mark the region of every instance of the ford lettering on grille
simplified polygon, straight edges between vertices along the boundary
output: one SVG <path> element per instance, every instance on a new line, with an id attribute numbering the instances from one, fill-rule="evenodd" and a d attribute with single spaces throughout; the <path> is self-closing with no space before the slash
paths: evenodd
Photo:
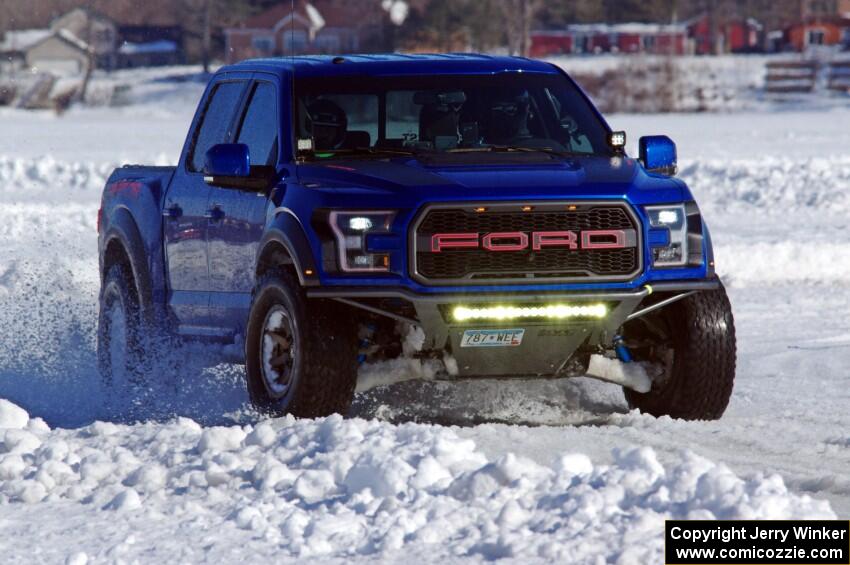
<path id="1" fill-rule="evenodd" d="M 426 282 L 438 284 L 492 282 L 552 282 L 564 280 L 629 280 L 639 274 L 642 257 L 637 219 L 625 203 L 593 203 L 589 204 L 497 205 L 490 207 L 466 207 L 437 205 L 425 211 L 415 224 L 413 253 L 414 275 Z"/>
<path id="2" fill-rule="evenodd" d="M 437 253 L 447 249 L 476 249 L 481 248 L 493 252 L 512 252 L 527 250 L 531 241 L 531 249 L 539 251 L 545 248 L 558 247 L 573 249 L 621 249 L 634 244 L 634 230 L 588 230 L 577 233 L 573 231 L 550 231 L 532 232 L 531 237 L 525 232 L 495 232 L 482 235 L 477 233 L 439 233 L 431 236 L 431 251 Z"/>

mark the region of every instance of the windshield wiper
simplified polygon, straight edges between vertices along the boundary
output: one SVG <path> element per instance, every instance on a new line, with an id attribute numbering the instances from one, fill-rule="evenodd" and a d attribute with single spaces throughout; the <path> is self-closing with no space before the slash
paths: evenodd
<path id="1" fill-rule="evenodd" d="M 315 150 L 307 154 L 308 157 L 323 159 L 332 157 L 337 155 L 354 156 L 370 155 L 371 156 L 397 155 L 402 156 L 411 156 L 416 155 L 416 152 L 406 149 L 366 147 L 355 147 L 353 148 L 346 148 L 326 150 Z"/>
<path id="2" fill-rule="evenodd" d="M 446 150 L 447 153 L 467 153 L 490 152 L 512 152 L 535 153 L 544 153 L 561 157 L 570 156 L 586 155 L 588 154 L 566 151 L 558 150 L 548 147 L 530 147 L 510 145 L 489 145 L 491 146 L 473 147 L 463 147 Z"/>

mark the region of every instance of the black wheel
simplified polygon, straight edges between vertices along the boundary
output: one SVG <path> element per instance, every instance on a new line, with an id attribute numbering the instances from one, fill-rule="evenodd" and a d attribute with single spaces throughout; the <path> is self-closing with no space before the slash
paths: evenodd
<path id="1" fill-rule="evenodd" d="M 122 264 L 114 264 L 108 270 L 101 289 L 97 341 L 97 353 L 98 367 L 110 401 L 134 402 L 134 397 L 145 373 L 145 363 L 144 348 L 141 341 L 143 333 L 142 328 L 141 311 L 131 273 Z"/>
<path id="2" fill-rule="evenodd" d="M 318 417 L 347 412 L 353 398 L 357 375 L 357 358 L 358 348 L 356 327 L 345 309 L 324 301 L 307 301 L 295 276 L 289 271 L 273 270 L 259 280 L 251 307 L 246 334 L 246 368 L 248 392 L 253 405 L 262 412 L 274 415 L 291 414 L 300 417 Z"/>
<path id="3" fill-rule="evenodd" d="M 624 328 L 624 336 L 637 360 L 654 362 L 663 369 L 663 374 L 653 381 L 652 389 L 645 394 L 624 388 L 626 399 L 630 407 L 655 416 L 667 416 L 690 420 L 718 420 L 725 411 L 732 393 L 736 363 L 736 343 L 734 323 L 730 304 L 723 285 L 717 290 L 700 292 L 630 322 Z"/>

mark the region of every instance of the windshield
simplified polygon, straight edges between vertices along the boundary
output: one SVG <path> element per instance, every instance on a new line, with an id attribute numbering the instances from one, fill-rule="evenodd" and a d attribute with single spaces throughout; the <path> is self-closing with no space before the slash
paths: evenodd
<path id="1" fill-rule="evenodd" d="M 326 159 L 356 155 L 471 153 L 492 151 L 541 152 L 587 155 L 612 155 L 607 143 L 607 129 L 585 98 L 568 79 L 560 75 L 505 73 L 497 75 L 466 76 L 360 77 L 305 79 L 296 81 L 296 141 L 302 157 Z"/>

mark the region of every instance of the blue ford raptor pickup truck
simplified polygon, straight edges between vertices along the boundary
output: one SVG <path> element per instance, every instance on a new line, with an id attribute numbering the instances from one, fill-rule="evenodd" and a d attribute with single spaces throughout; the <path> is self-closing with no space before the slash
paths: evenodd
<path id="1" fill-rule="evenodd" d="M 346 411 L 352 401 L 359 364 L 399 356 L 406 337 L 416 334 L 417 356 L 445 360 L 444 378 L 517 377 L 562 378 L 587 375 L 622 385 L 628 405 L 647 413 L 689 419 L 717 419 L 724 413 L 734 384 L 736 351 L 733 317 L 724 287 L 715 273 L 711 238 L 690 189 L 676 175 L 676 147 L 667 136 L 641 137 L 637 157 L 625 152 L 625 133 L 612 130 L 582 90 L 560 68 L 537 60 L 479 55 L 392 55 L 254 59 L 222 68 L 212 77 L 195 113 L 177 167 L 123 166 L 112 173 L 103 192 L 98 224 L 101 285 L 97 359 L 105 380 L 139 379 L 159 352 L 160 338 L 230 345 L 216 348 L 245 365 L 249 398 L 261 412 L 311 417 Z"/>

